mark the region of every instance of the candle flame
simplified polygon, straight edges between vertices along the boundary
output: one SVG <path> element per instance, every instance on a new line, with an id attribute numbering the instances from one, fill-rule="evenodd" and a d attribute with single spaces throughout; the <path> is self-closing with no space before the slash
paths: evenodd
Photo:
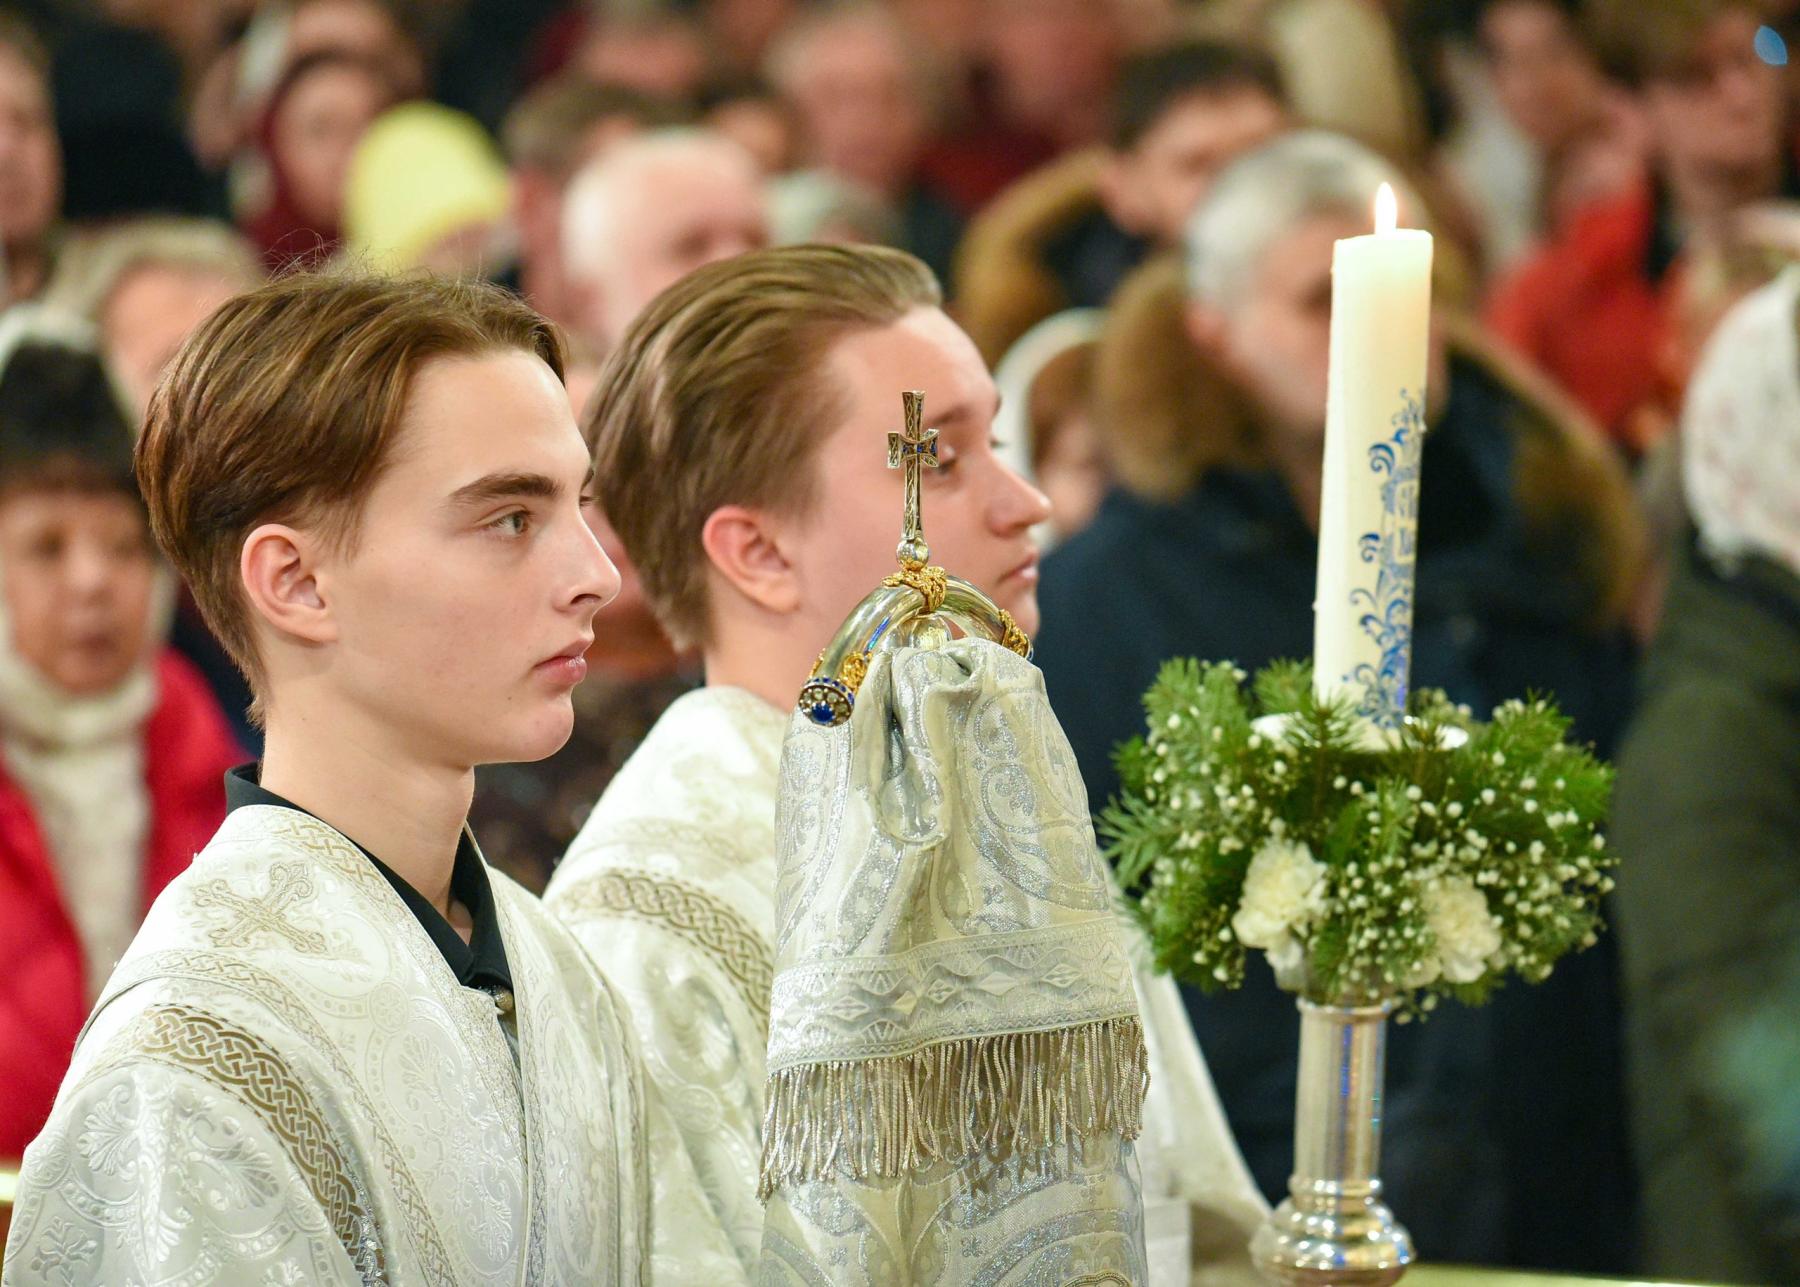
<path id="1" fill-rule="evenodd" d="M 1382 182 L 1375 197 L 1374 210 L 1375 231 L 1379 234 L 1391 233 L 1396 229 L 1398 216 L 1396 196 L 1390 184 Z"/>

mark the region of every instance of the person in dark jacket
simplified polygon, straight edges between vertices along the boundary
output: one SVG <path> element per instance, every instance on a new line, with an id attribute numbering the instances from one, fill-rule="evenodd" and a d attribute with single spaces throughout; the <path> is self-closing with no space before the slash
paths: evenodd
<path id="1" fill-rule="evenodd" d="M 1690 392 L 1681 427 L 1688 503 L 1698 534 L 1678 554 L 1661 630 L 1647 658 L 1644 699 L 1620 756 L 1613 841 L 1621 856 L 1618 901 L 1626 974 L 1635 1136 L 1642 1168 L 1649 1270 L 1721 1282 L 1800 1282 L 1800 864 L 1800 341 L 1800 266 L 1783 276 L 1745 299 L 1713 338 Z"/>
<path id="2" fill-rule="evenodd" d="M 1375 155 L 1338 136 L 1302 132 L 1276 141 L 1228 169 L 1189 226 L 1187 272 L 1155 264 L 1126 288 L 1100 345 L 1096 422 L 1121 485 L 1089 528 L 1046 560 L 1037 658 L 1097 809 L 1114 793 L 1113 747 L 1142 729 L 1139 697 L 1169 656 L 1234 661 L 1247 669 L 1310 653 L 1334 240 L 1367 231 L 1369 197 L 1383 181 L 1406 187 Z M 1605 748 L 1615 740 L 1630 698 L 1631 654 L 1621 623 L 1643 544 L 1624 474 L 1595 431 L 1463 324 L 1439 320 L 1429 387 L 1415 627 L 1414 679 L 1484 713 L 1504 699 L 1551 692 L 1575 719 L 1577 736 Z M 1511 986 L 1485 1011 L 1443 1007 L 1423 1026 L 1396 1028 L 1389 1058 L 1383 1173 L 1394 1208 L 1430 1258 L 1572 1269 L 1625 1270 L 1631 1258 L 1631 1184 L 1622 1104 L 1615 964 L 1606 947 L 1568 962 L 1542 987 Z M 1223 1101 L 1250 1166 L 1272 1199 L 1283 1194 L 1291 1159 L 1297 1025 L 1291 1001 L 1260 966 L 1240 992 L 1187 999 Z"/>

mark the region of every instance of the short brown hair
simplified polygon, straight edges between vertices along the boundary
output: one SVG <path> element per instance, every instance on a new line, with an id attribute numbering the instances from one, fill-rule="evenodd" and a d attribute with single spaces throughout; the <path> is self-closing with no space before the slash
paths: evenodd
<path id="1" fill-rule="evenodd" d="M 600 501 L 637 567 L 647 596 L 665 630 L 682 646 L 706 642 L 709 625 L 702 532 L 709 515 L 727 503 L 803 513 L 814 491 L 812 459 L 835 421 L 844 414 L 842 391 L 826 378 L 824 362 L 833 345 L 849 334 L 893 324 L 913 310 L 940 306 L 942 294 L 928 267 L 911 255 L 880 247 L 804 245 L 758 251 L 702 268 L 661 294 L 632 324 L 603 367 L 585 428 L 593 448 Z"/>
<path id="2" fill-rule="evenodd" d="M 188 582 L 209 625 L 255 688 L 260 672 L 238 570 L 243 539 L 258 524 L 274 521 L 315 527 L 339 543 L 353 540 L 364 499 L 391 459 L 412 377 L 427 360 L 518 348 L 538 356 L 563 376 L 563 346 L 555 327 L 513 296 L 489 284 L 417 275 L 397 278 L 336 271 L 292 274 L 228 301 L 189 336 L 152 398 L 136 449 L 135 469 L 155 537 Z"/>

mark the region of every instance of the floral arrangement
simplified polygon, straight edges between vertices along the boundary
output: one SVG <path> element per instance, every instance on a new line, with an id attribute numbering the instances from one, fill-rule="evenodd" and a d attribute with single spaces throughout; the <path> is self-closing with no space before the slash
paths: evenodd
<path id="1" fill-rule="evenodd" d="M 1357 719 L 1352 702 L 1321 702 L 1314 696 L 1309 666 L 1276 662 L 1249 684 L 1233 665 L 1168 662 L 1144 699 L 1149 731 L 1117 752 L 1122 791 L 1099 818 L 1099 832 L 1132 910 L 1150 936 L 1159 967 L 1210 990 L 1243 982 L 1247 949 L 1262 949 L 1282 986 L 1333 1005 L 1397 1002 L 1401 1020 L 1434 1008 L 1440 995 L 1478 1003 L 1511 971 L 1540 982 L 1564 953 L 1592 944 L 1600 927 L 1599 900 L 1613 885 L 1601 827 L 1609 805 L 1613 772 L 1586 750 L 1564 742 L 1569 722 L 1547 701 L 1509 702 L 1482 724 L 1435 692 L 1415 693 L 1409 721 L 1390 734 Z"/>

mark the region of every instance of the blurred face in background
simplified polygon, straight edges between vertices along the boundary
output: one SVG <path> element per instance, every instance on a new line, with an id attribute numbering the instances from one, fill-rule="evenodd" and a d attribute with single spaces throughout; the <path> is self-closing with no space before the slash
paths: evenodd
<path id="1" fill-rule="evenodd" d="M 1275 431 L 1294 440 L 1323 440 L 1330 344 L 1331 265 L 1335 240 L 1368 233 L 1367 220 L 1345 213 L 1320 213 L 1302 219 L 1267 245 L 1240 299 L 1211 318 L 1220 357 Z"/>
<path id="2" fill-rule="evenodd" d="M 1607 85 L 1593 56 L 1583 43 L 1568 12 L 1547 0 L 1504 0 L 1483 12 L 1479 35 L 1494 87 L 1506 115 L 1538 147 L 1552 151 L 1561 149 L 1594 125 L 1603 108 Z"/>
<path id="3" fill-rule="evenodd" d="M 736 143 L 752 156 L 765 176 L 781 175 L 793 168 L 797 151 L 796 122 L 788 108 L 776 98 L 759 94 L 730 99 L 715 106 L 705 116 L 704 125 Z"/>
<path id="4" fill-rule="evenodd" d="M 709 59 L 702 35 L 692 23 L 666 16 L 631 20 L 607 20 L 586 40 L 573 59 L 577 71 L 598 83 L 621 86 L 676 102 L 690 100 L 707 76 Z"/>
<path id="5" fill-rule="evenodd" d="M 275 112 L 271 139 L 275 163 L 280 168 L 298 213 L 317 228 L 334 228 L 340 223 L 347 172 L 355 147 L 371 123 L 393 101 L 387 85 L 374 70 L 347 60 L 323 62 L 291 85 Z"/>
<path id="6" fill-rule="evenodd" d="M 1675 172 L 1728 181 L 1734 176 L 1761 171 L 1779 163 L 1783 140 L 1783 88 L 1780 71 L 1759 59 L 1753 46 L 1759 23 L 1754 11 L 1746 7 L 1725 13 L 1708 25 L 1686 63 L 1644 84 L 1642 99 L 1654 145 L 1664 160 Z"/>
<path id="7" fill-rule="evenodd" d="M 1331 269 L 1336 241 L 1370 232 L 1368 215 L 1323 210 L 1303 217 L 1267 243 L 1240 299 L 1218 309 L 1199 304 L 1190 307 L 1190 329 L 1203 348 L 1220 361 L 1260 413 L 1263 425 L 1293 449 L 1322 449 L 1328 392 L 1332 288 Z M 1442 349 L 1434 334 L 1428 378 L 1428 414 L 1441 405 L 1448 389 Z"/>
<path id="8" fill-rule="evenodd" d="M 10 248 L 26 244 L 42 236 L 55 218 L 61 199 L 61 157 L 46 84 L 35 69 L 13 50 L 0 45 L 0 244 Z"/>
<path id="9" fill-rule="evenodd" d="M 640 311 L 664 289 L 701 266 L 766 246 L 769 240 L 766 203 L 761 178 L 752 160 L 740 149 L 721 141 L 718 147 L 686 150 L 667 155 L 615 158 L 627 168 L 613 174 L 605 213 L 590 234 L 573 222 L 564 230 L 569 237 L 591 235 L 596 241 L 591 281 L 574 285 L 582 331 L 600 349 L 614 343 Z"/>
<path id="10" fill-rule="evenodd" d="M 1179 244 L 1189 216 L 1207 193 L 1215 177 L 1230 161 L 1272 139 L 1288 126 L 1284 107 L 1258 86 L 1243 85 L 1214 92 L 1192 93 L 1172 102 L 1130 150 L 1112 154 L 1103 181 L 1103 195 L 1115 220 L 1127 229 L 1169 246 Z"/>
<path id="11" fill-rule="evenodd" d="M 820 30 L 806 42 L 785 82 L 800 121 L 803 138 L 815 164 L 890 197 L 900 194 L 912 177 L 927 126 L 920 73 L 912 62 L 900 30 L 877 17 L 841 20 Z"/>
<path id="12" fill-rule="evenodd" d="M 1085 125 L 1099 126 L 1109 101 L 1123 44 L 1121 25 L 1114 7 L 1100 0 L 990 0 L 986 49 L 998 82 L 1003 107 L 1020 122 L 1048 133 L 1059 142 L 1085 142 L 1086 138 L 1064 136 Z"/>
<path id="13" fill-rule="evenodd" d="M 134 415 L 141 420 L 156 385 L 186 336 L 220 305 L 249 286 L 225 274 L 187 265 L 145 262 L 124 272 L 102 305 L 98 320 L 105 352 L 114 375 L 129 398 Z"/>
<path id="14" fill-rule="evenodd" d="M 383 0 L 303 0 L 290 17 L 285 55 L 287 67 L 307 56 L 324 51 L 342 52 L 374 62 L 402 98 L 414 96 L 424 91 L 424 68 L 420 53 Z"/>
<path id="15" fill-rule="evenodd" d="M 1098 343 L 1090 341 L 1068 347 L 1045 362 L 1025 393 L 1025 418 L 1036 485 L 1050 501 L 1050 522 L 1059 540 L 1066 540 L 1089 524 L 1101 501 L 1108 483 L 1108 472 L 1091 411 Z"/>
<path id="16" fill-rule="evenodd" d="M 29 489 L 0 495 L 0 572 L 14 653 L 68 696 L 85 697 L 109 692 L 125 679 L 150 648 L 150 614 L 156 567 L 146 521 L 138 504 L 126 494 L 111 491 Z"/>

